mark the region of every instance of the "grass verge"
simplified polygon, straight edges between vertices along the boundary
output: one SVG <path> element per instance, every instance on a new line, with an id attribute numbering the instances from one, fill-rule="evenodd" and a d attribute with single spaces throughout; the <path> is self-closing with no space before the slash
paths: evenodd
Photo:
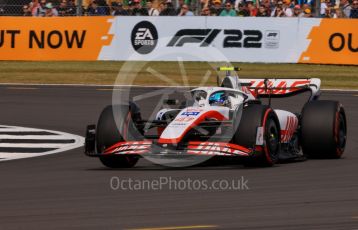
<path id="1" fill-rule="evenodd" d="M 105 61 L 87 62 L 36 62 L 14 61 L 0 61 L 0 83 L 27 83 L 72 84 L 97 84 L 110 85 L 114 84 L 124 62 Z M 232 63 L 233 65 L 241 67 L 240 77 L 247 78 L 279 77 L 292 78 L 314 77 L 322 79 L 322 88 L 358 89 L 358 66 L 317 65 L 297 64 L 274 64 L 240 63 Z M 132 62 L 133 66 L 138 70 L 137 66 L 143 65 L 139 71 L 136 80 L 131 84 L 146 85 L 170 85 L 170 81 L 164 81 L 159 79 L 147 70 L 152 69 L 160 73 L 178 85 L 184 84 L 178 62 Z M 215 74 L 211 66 L 220 66 L 221 63 L 183 62 L 189 85 L 199 85 L 207 71 L 211 70 L 211 75 L 206 85 L 215 85 L 216 81 Z"/>

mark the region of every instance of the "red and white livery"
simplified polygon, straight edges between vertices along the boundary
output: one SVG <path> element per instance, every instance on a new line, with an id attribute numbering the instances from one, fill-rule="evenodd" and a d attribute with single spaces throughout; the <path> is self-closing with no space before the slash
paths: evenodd
<path id="1" fill-rule="evenodd" d="M 199 87 L 190 91 L 191 99 L 184 102 L 185 106 L 177 107 L 177 100 L 165 100 L 166 107 L 157 112 L 155 120 L 144 120 L 140 114 L 138 106 L 132 102 L 108 106 L 104 109 L 97 124 L 88 126 L 87 130 L 85 151 L 87 155 L 99 157 L 102 163 L 107 166 L 117 168 L 134 166 L 140 157 L 147 156 L 170 159 L 175 159 L 204 156 L 229 159 L 236 158 L 242 158 L 244 164 L 249 165 L 271 166 L 280 161 L 304 159 L 309 157 L 330 158 L 339 158 L 343 153 L 345 146 L 347 129 L 345 112 L 343 106 L 337 101 L 319 101 L 321 80 L 315 78 L 297 79 L 241 79 L 235 74 L 231 74 L 238 68 L 228 67 L 223 67 L 218 70 L 225 71 L 226 75 L 222 80 L 218 77 L 219 86 L 211 87 Z M 309 97 L 301 112 L 296 113 L 278 108 L 273 108 L 271 101 L 280 98 L 294 96 L 308 91 Z M 267 98 L 265 104 L 263 98 Z"/>

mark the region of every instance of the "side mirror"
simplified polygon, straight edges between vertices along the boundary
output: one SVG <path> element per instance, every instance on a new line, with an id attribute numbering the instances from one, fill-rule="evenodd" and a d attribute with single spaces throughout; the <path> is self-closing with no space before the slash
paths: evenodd
<path id="1" fill-rule="evenodd" d="M 202 97 L 197 95 L 195 98 L 196 101 L 200 101 L 202 98 Z"/>
<path id="2" fill-rule="evenodd" d="M 179 104 L 179 100 L 175 99 L 165 99 L 164 101 L 163 99 L 163 104 L 170 105 L 178 105 Z"/>

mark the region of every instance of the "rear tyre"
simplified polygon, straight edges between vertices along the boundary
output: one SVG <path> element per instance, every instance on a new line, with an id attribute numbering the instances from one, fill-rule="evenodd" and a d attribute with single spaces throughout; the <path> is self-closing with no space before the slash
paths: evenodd
<path id="1" fill-rule="evenodd" d="M 347 133 L 346 115 L 343 107 L 338 101 L 321 101 L 313 101 L 306 104 L 303 109 L 301 120 L 301 140 L 303 153 L 310 158 L 340 158 L 344 151 L 346 143 Z"/>
<path id="2" fill-rule="evenodd" d="M 123 105 L 107 106 L 102 112 L 99 119 L 97 124 L 96 135 L 96 148 L 98 153 L 103 153 L 104 150 L 121 141 L 138 140 L 140 134 L 138 130 L 133 121 L 141 119 L 140 114 L 134 104 L 130 104 L 128 105 Z M 99 157 L 102 164 L 110 168 L 128 168 L 133 167 L 137 162 L 140 156 L 132 155 L 105 155 Z M 114 117 L 115 114 L 116 120 Z"/>
<path id="3" fill-rule="evenodd" d="M 232 140 L 233 143 L 246 147 L 257 147 L 258 150 L 251 156 L 243 161 L 244 165 L 249 167 L 256 166 L 261 166 L 265 167 L 272 166 L 278 161 L 279 148 L 280 142 L 280 127 L 279 122 L 277 116 L 273 110 L 268 106 L 255 104 L 251 104 L 244 108 L 240 122 L 234 136 Z M 256 146 L 257 127 L 263 127 L 263 134 L 264 146 Z"/>

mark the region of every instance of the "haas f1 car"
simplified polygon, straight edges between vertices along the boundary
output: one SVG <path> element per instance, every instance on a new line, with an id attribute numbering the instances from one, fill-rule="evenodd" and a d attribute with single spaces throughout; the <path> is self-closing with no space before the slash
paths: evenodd
<path id="1" fill-rule="evenodd" d="M 347 127 L 345 111 L 342 105 L 338 101 L 319 100 L 321 79 L 240 79 L 235 72 L 240 69 L 232 67 L 222 67 L 218 69 L 226 72 L 225 76 L 222 81 L 218 76 L 218 87 L 199 87 L 190 91 L 191 99 L 185 101 L 185 105 L 177 108 L 165 108 L 159 111 L 154 120 L 143 120 L 138 107 L 134 102 L 128 102 L 123 104 L 107 106 L 102 112 L 98 121 L 97 125 L 88 125 L 86 133 L 85 154 L 92 157 L 98 157 L 105 166 L 112 168 L 124 168 L 133 167 L 142 156 L 154 156 L 160 158 L 178 159 L 190 156 L 208 156 L 216 158 L 239 159 L 246 166 L 271 166 L 278 162 L 282 161 L 311 158 L 340 158 L 345 150 Z M 271 107 L 271 99 L 297 95 L 304 92 L 310 92 L 309 98 L 299 114 Z M 176 104 L 177 100 L 166 100 L 165 104 Z M 262 98 L 267 98 L 268 103 L 264 104 Z"/>

